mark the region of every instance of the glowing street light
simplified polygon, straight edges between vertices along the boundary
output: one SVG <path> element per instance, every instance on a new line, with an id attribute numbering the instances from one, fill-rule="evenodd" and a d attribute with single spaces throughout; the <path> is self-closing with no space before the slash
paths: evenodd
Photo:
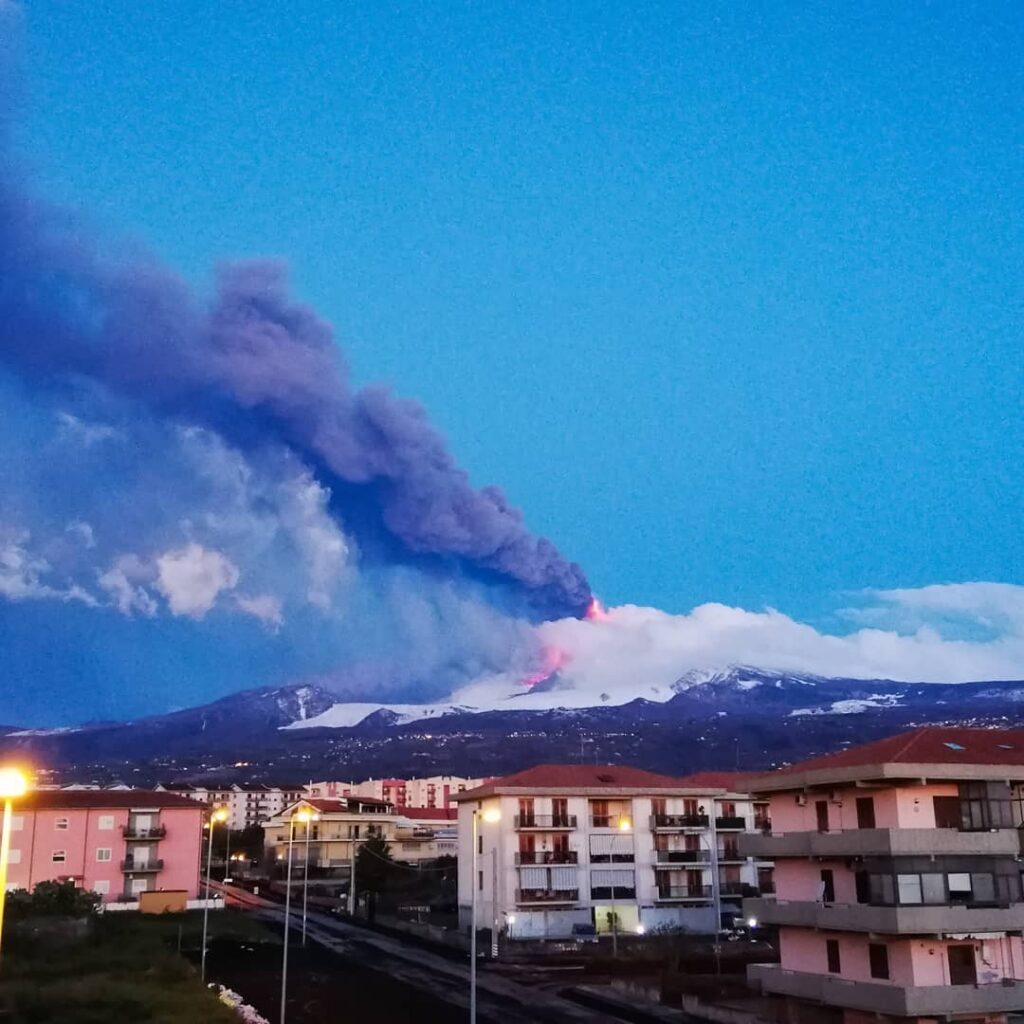
<path id="1" fill-rule="evenodd" d="M 2 939 L 2 930 L 7 883 L 7 874 L 10 850 L 10 836 L 12 824 L 12 801 L 26 793 L 28 788 L 28 779 L 19 769 L 11 767 L 0 768 L 0 797 L 3 801 L 3 810 L 2 827 L 0 827 L 0 939 Z"/>
<path id="2" fill-rule="evenodd" d="M 208 825 L 209 834 L 203 924 L 201 962 L 201 980 L 205 982 L 209 906 L 210 900 L 212 855 L 214 828 L 215 824 L 222 823 L 228 820 L 228 810 L 224 807 L 218 807 L 211 812 Z"/>
<path id="3" fill-rule="evenodd" d="M 305 861 L 303 883 L 302 937 L 302 943 L 305 948 L 307 937 L 307 910 L 308 888 L 309 858 L 310 826 L 311 822 L 319 821 L 319 814 L 303 807 L 296 814 L 294 819 L 304 824 L 305 832 Z"/>
<path id="4" fill-rule="evenodd" d="M 286 891 L 284 922 L 280 1008 L 280 1024 L 286 1024 L 286 1001 L 290 922 L 291 888 L 295 826 L 297 821 L 305 823 L 307 831 L 307 852 L 306 866 L 308 875 L 308 832 L 309 822 L 320 817 L 307 806 L 303 806 L 289 818 L 289 835 L 287 852 Z M 305 939 L 305 887 L 304 889 L 303 931 Z"/>
<path id="5" fill-rule="evenodd" d="M 476 1024 L 477 1016 L 476 982 L 477 966 L 477 898 L 479 870 L 478 865 L 478 822 L 481 817 L 485 823 L 492 824 L 499 822 L 501 817 L 500 809 L 493 806 L 483 810 L 474 809 L 472 813 L 471 921 L 470 952 L 470 1024 Z"/>

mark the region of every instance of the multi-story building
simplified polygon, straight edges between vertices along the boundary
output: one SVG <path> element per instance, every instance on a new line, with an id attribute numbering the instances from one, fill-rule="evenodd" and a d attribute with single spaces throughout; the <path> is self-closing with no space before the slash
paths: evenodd
<path id="1" fill-rule="evenodd" d="M 177 793 L 212 807 L 225 807 L 228 812 L 228 825 L 233 830 L 240 830 L 263 823 L 303 796 L 304 787 L 296 784 L 281 786 L 262 784 L 243 785 L 232 783 L 205 783 L 199 784 L 169 783 L 157 785 L 157 790 Z"/>
<path id="2" fill-rule="evenodd" d="M 305 789 L 305 796 L 317 798 L 341 798 L 349 796 L 374 798 L 391 804 L 397 808 L 437 808 L 448 809 L 454 805 L 454 797 L 460 793 L 483 784 L 486 780 L 449 776 L 435 776 L 426 778 L 400 779 L 396 778 L 368 780 L 359 783 L 326 781 L 309 784 Z"/>
<path id="3" fill-rule="evenodd" d="M 184 891 L 188 900 L 197 898 L 205 809 L 190 799 L 168 793 L 137 790 L 33 790 L 17 800 L 12 818 L 7 889 L 31 889 L 40 882 L 73 880 L 77 886 L 100 894 L 105 902 L 137 901 L 140 893 L 153 890 Z"/>
<path id="4" fill-rule="evenodd" d="M 795 765 L 751 780 L 751 788 L 770 802 L 771 834 L 740 837 L 741 852 L 775 860 L 776 900 L 756 899 L 745 902 L 746 913 L 779 928 L 780 964 L 751 966 L 749 978 L 778 1004 L 779 1019 L 790 1024 L 865 1024 L 878 1021 L 923 1024 L 952 1020 L 984 1024 L 1005 1024 L 1009 1012 L 1024 1010 L 1024 903 L 1021 888 L 1021 813 L 1024 778 L 1024 731 L 947 728 L 924 728 Z"/>
<path id="5" fill-rule="evenodd" d="M 360 842 L 372 836 L 380 837 L 388 844 L 395 860 L 416 864 L 457 853 L 455 810 L 410 808 L 398 809 L 386 802 L 364 797 L 346 797 L 338 799 L 313 798 L 300 800 L 264 823 L 265 846 L 275 861 L 286 861 L 292 820 L 300 810 L 310 810 L 318 817 L 309 823 L 309 864 L 318 874 L 346 877 Z M 292 851 L 293 863 L 305 864 L 307 826 L 296 821 Z"/>
<path id="6" fill-rule="evenodd" d="M 543 765 L 494 780 L 456 797 L 459 808 L 459 907 L 462 926 L 469 927 L 473 886 L 477 888 L 478 925 L 506 928 L 513 938 L 558 938 L 572 935 L 576 926 L 594 925 L 601 934 L 610 930 L 638 932 L 665 925 L 709 934 L 740 912 L 741 897 L 771 886 L 770 865 L 740 854 L 736 840 L 744 831 L 765 826 L 761 809 L 738 787 L 736 774 L 716 773 L 677 779 L 625 766 Z M 478 814 L 477 871 L 472 875 L 473 812 Z"/>

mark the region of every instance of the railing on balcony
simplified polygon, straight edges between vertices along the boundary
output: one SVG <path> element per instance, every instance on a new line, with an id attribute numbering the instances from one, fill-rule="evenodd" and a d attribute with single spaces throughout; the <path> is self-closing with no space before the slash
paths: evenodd
<path id="1" fill-rule="evenodd" d="M 635 886 L 617 886 L 613 887 L 609 886 L 592 886 L 590 892 L 591 900 L 635 900 L 636 896 Z"/>
<path id="2" fill-rule="evenodd" d="M 737 847 L 724 847 L 718 849 L 718 860 L 721 862 L 744 862 L 746 859 L 739 851 Z"/>
<path id="3" fill-rule="evenodd" d="M 758 888 L 761 895 L 774 895 L 776 891 L 776 887 L 774 881 L 763 881 L 758 883 Z"/>
<path id="4" fill-rule="evenodd" d="M 667 829 L 708 828 L 710 821 L 709 816 L 705 814 L 657 814 L 651 816 L 650 828 L 655 829 Z"/>
<path id="5" fill-rule="evenodd" d="M 514 828 L 519 830 L 526 829 L 575 829 L 577 825 L 577 817 L 573 815 L 515 815 L 514 820 Z"/>
<path id="6" fill-rule="evenodd" d="M 716 816 L 715 821 L 716 830 L 744 830 L 746 827 L 746 819 L 741 816 Z"/>
<path id="7" fill-rule="evenodd" d="M 130 840 L 150 840 L 161 839 L 166 836 L 166 827 L 162 826 L 156 826 L 147 828 L 143 828 L 133 825 L 126 825 L 121 828 L 123 838 Z"/>
<path id="8" fill-rule="evenodd" d="M 772 823 L 770 818 L 760 817 L 755 817 L 754 822 L 754 829 L 759 832 L 765 835 L 770 835 L 772 831 Z"/>
<path id="9" fill-rule="evenodd" d="M 523 851 L 515 853 L 515 865 L 547 865 L 574 864 L 578 863 L 578 851 Z"/>
<path id="10" fill-rule="evenodd" d="M 162 859 L 152 859 L 144 861 L 137 861 L 132 858 L 127 858 L 121 861 L 121 870 L 125 872 L 141 873 L 150 872 L 156 872 L 163 869 L 164 863 Z"/>
<path id="11" fill-rule="evenodd" d="M 712 888 L 708 886 L 659 886 L 657 900 L 709 899 L 712 897 Z"/>
<path id="12" fill-rule="evenodd" d="M 760 894 L 758 887 L 747 883 L 737 882 L 721 882 L 719 888 L 720 896 L 727 897 L 754 898 Z"/>
<path id="13" fill-rule="evenodd" d="M 662 864 L 701 864 L 710 862 L 710 852 L 705 849 L 699 850 L 655 850 L 656 862 Z"/>
<path id="14" fill-rule="evenodd" d="M 631 827 L 632 818 L 628 813 L 616 814 L 591 815 L 590 820 L 592 828 L 607 828 L 620 829 L 625 821 Z"/>
<path id="15" fill-rule="evenodd" d="M 579 899 L 579 889 L 570 890 L 516 890 L 516 904 L 531 904 L 576 903 Z"/>

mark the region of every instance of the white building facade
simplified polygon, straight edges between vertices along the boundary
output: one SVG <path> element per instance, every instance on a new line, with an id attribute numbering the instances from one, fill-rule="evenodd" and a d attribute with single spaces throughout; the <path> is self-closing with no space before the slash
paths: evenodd
<path id="1" fill-rule="evenodd" d="M 303 796 L 303 787 L 297 785 L 281 786 L 262 784 L 245 785 L 208 783 L 204 784 L 160 784 L 155 790 L 174 792 L 213 807 L 225 807 L 228 812 L 228 825 L 230 829 L 239 831 L 263 823 L 278 814 Z"/>
<path id="2" fill-rule="evenodd" d="M 591 926 L 599 932 L 649 932 L 660 927 L 707 933 L 741 913 L 741 899 L 772 891 L 771 864 L 739 854 L 738 835 L 768 827 L 763 807 L 738 788 L 736 775 L 715 772 L 680 780 L 622 766 L 546 765 L 495 780 L 456 797 L 459 808 L 459 906 L 461 926 L 469 928 L 474 885 L 477 891 L 477 927 L 501 930 L 511 939 L 560 939 Z M 477 816 L 477 852 L 474 874 L 472 845 L 474 811 Z"/>

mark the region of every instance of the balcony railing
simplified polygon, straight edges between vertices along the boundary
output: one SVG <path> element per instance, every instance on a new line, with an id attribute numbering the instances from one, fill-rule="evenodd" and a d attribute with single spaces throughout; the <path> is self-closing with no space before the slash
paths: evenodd
<path id="1" fill-rule="evenodd" d="M 702 899 L 711 899 L 713 889 L 709 886 L 659 886 L 657 899 L 662 901 L 673 900 Z"/>
<path id="2" fill-rule="evenodd" d="M 741 816 L 716 816 L 715 821 L 716 830 L 744 830 L 746 827 L 746 819 Z"/>
<path id="3" fill-rule="evenodd" d="M 654 829 L 698 829 L 707 828 L 710 822 L 708 814 L 657 814 L 651 816 L 650 827 Z"/>
<path id="4" fill-rule="evenodd" d="M 515 853 L 515 865 L 547 865 L 574 864 L 578 863 L 578 851 L 524 851 Z"/>
<path id="5" fill-rule="evenodd" d="M 720 896 L 725 897 L 748 898 L 754 898 L 759 895 L 759 891 L 758 887 L 747 883 L 737 882 L 721 882 L 719 888 Z"/>
<path id="6" fill-rule="evenodd" d="M 535 829 L 575 829 L 577 825 L 577 817 L 573 815 L 515 815 L 514 820 L 514 828 L 518 830 Z"/>
<path id="7" fill-rule="evenodd" d="M 157 840 L 166 837 L 166 827 L 162 826 L 157 826 L 144 828 L 129 824 L 122 827 L 122 837 L 128 840 Z"/>
<path id="8" fill-rule="evenodd" d="M 570 890 L 516 890 L 516 904 L 542 904 L 575 903 L 579 901 L 579 889 Z"/>
<path id="9" fill-rule="evenodd" d="M 157 872 L 163 869 L 164 863 L 163 859 L 152 859 L 144 861 L 137 861 L 132 858 L 127 858 L 121 861 L 120 867 L 123 872 L 142 873 L 150 873 Z"/>
<path id="10" fill-rule="evenodd" d="M 610 828 L 617 829 L 621 828 L 623 822 L 632 822 L 629 813 L 617 814 L 591 815 L 590 820 L 592 828 Z"/>
<path id="11" fill-rule="evenodd" d="M 718 849 L 718 858 L 719 862 L 744 862 L 746 859 L 739 851 L 737 847 L 726 847 Z"/>
<path id="12" fill-rule="evenodd" d="M 706 850 L 655 850 L 656 862 L 660 864 L 702 864 L 710 862 L 710 852 Z"/>
<path id="13" fill-rule="evenodd" d="M 591 900 L 635 900 L 636 896 L 635 886 L 624 887 L 598 886 L 592 886 L 590 892 Z"/>

